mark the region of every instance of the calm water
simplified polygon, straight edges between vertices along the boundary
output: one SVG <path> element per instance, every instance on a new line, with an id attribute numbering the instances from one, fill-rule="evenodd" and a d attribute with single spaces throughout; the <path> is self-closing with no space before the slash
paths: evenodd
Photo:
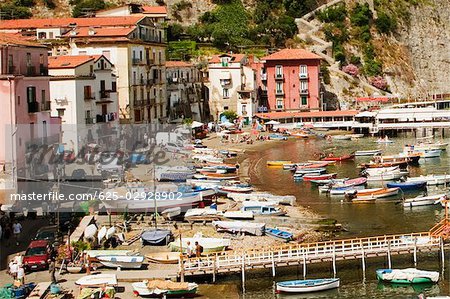
<path id="1" fill-rule="evenodd" d="M 291 173 L 278 168 L 266 168 L 266 160 L 289 160 L 296 162 L 315 160 L 314 154 L 323 151 L 327 152 L 332 151 L 337 155 L 349 153 L 356 150 L 381 149 L 387 154 L 394 154 L 400 152 L 405 144 L 414 143 L 414 139 L 396 139 L 393 145 L 376 145 L 375 139 L 365 138 L 357 141 L 338 141 L 328 142 L 324 140 L 291 140 L 277 144 L 272 148 L 250 155 L 254 166 L 251 171 L 252 183 L 259 188 L 279 194 L 291 194 L 296 196 L 298 203 L 324 216 L 336 219 L 347 231 L 339 234 L 336 238 L 342 238 L 427 231 L 444 216 L 444 210 L 439 206 L 429 206 L 407 209 L 400 205 L 395 198 L 374 204 L 355 204 L 343 202 L 341 198 L 328 197 L 318 193 L 318 189 L 305 182 L 294 182 Z M 372 259 L 368 260 L 368 267 L 364 279 L 360 261 L 337 262 L 337 277 L 341 277 L 341 287 L 336 291 L 298 296 L 282 296 L 274 294 L 274 281 L 302 279 L 302 267 L 294 268 L 277 269 L 277 276 L 273 280 L 269 270 L 247 276 L 245 298 L 273 298 L 278 297 L 299 298 L 415 298 L 422 292 L 429 295 L 449 294 L 450 253 L 446 253 L 445 275 L 438 285 L 418 287 L 394 287 L 377 283 L 375 276 L 375 269 L 387 266 L 386 258 Z M 418 166 L 410 167 L 411 176 L 433 173 L 442 174 L 449 172 L 450 153 L 443 152 L 441 158 L 422 160 Z M 329 172 L 337 172 L 339 178 L 346 177 L 354 178 L 359 176 L 357 164 L 371 159 L 367 157 L 357 157 L 355 161 L 341 162 L 329 168 Z M 419 254 L 418 268 L 442 271 L 437 254 Z M 324 263 L 323 265 L 308 265 L 307 278 L 332 277 L 331 264 Z M 404 257 L 393 257 L 392 263 L 393 267 L 413 267 L 411 255 Z M 441 188 L 428 188 L 428 194 L 441 192 L 447 189 Z M 413 193 L 404 195 L 411 198 L 419 194 Z"/>

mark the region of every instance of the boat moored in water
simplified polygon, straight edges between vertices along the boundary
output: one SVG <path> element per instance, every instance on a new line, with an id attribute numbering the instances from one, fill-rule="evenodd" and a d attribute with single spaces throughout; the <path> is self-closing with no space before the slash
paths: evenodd
<path id="1" fill-rule="evenodd" d="M 340 278 L 330 278 L 328 279 L 320 279 L 298 280 L 288 281 L 282 282 L 277 282 L 276 287 L 277 292 L 296 293 L 305 293 L 323 291 L 338 288 L 340 283 Z"/>
<path id="2" fill-rule="evenodd" d="M 438 282 L 439 278 L 439 272 L 433 271 L 428 271 L 420 270 L 413 268 L 409 268 L 405 269 L 380 269 L 376 270 L 377 280 L 382 281 L 400 284 L 405 284 L 428 283 L 434 283 Z"/>

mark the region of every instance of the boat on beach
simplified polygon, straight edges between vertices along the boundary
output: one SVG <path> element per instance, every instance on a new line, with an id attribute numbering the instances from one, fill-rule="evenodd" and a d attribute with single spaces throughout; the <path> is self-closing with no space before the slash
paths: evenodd
<path id="1" fill-rule="evenodd" d="M 412 198 L 405 199 L 403 202 L 403 206 L 406 207 L 426 206 L 427 205 L 434 205 L 445 198 L 446 194 L 436 194 L 438 195 L 420 196 L 419 196 Z"/>
<path id="2" fill-rule="evenodd" d="M 247 184 L 234 184 L 230 185 L 225 185 L 218 187 L 218 190 L 223 192 L 226 193 L 230 192 L 235 193 L 251 193 L 249 192 L 253 191 L 253 187 L 251 185 Z"/>
<path id="3" fill-rule="evenodd" d="M 143 245 L 149 245 L 156 246 L 167 245 L 169 242 L 172 236 L 171 230 L 155 229 L 153 230 L 144 231 L 141 235 L 141 238 Z"/>
<path id="4" fill-rule="evenodd" d="M 199 237 L 193 236 L 195 237 L 189 238 L 182 237 L 182 245 L 183 253 L 186 252 L 187 242 L 191 242 L 190 243 L 192 247 L 197 241 L 203 248 L 205 253 L 213 252 L 217 252 L 225 250 L 231 245 L 231 240 L 222 238 L 209 238 L 198 236 Z M 177 239 L 169 244 L 169 248 L 173 251 L 180 251 L 180 239 Z"/>
<path id="5" fill-rule="evenodd" d="M 106 267 L 112 268 L 135 269 L 140 269 L 144 260 L 144 256 L 126 256 L 118 255 L 120 256 L 114 255 L 106 255 L 102 256 L 98 256 L 97 259 L 100 263 Z"/>
<path id="6" fill-rule="evenodd" d="M 272 166 L 281 167 L 285 164 L 292 164 L 292 162 L 290 161 L 284 161 L 280 160 L 278 161 L 268 161 L 266 162 L 267 166 Z"/>
<path id="7" fill-rule="evenodd" d="M 248 200 L 253 201 L 266 201 L 273 202 L 277 204 L 289 205 L 293 206 L 294 205 L 296 201 L 296 197 L 292 195 L 275 195 L 270 193 L 264 192 L 241 193 L 230 193 L 232 192 L 228 193 L 227 197 L 232 199 L 237 202 L 248 201 Z"/>
<path id="8" fill-rule="evenodd" d="M 380 150 L 358 150 L 360 151 L 355 151 L 355 156 L 372 156 L 377 155 L 382 153 L 382 151 Z"/>
<path id="9" fill-rule="evenodd" d="M 435 271 L 428 271 L 420 270 L 413 268 L 409 268 L 405 269 L 380 269 L 376 270 L 377 280 L 381 281 L 400 284 L 406 284 L 429 283 L 434 283 L 438 282 L 439 278 L 439 272 Z"/>
<path id="10" fill-rule="evenodd" d="M 254 213 L 255 215 L 272 216 L 282 216 L 287 215 L 285 211 L 275 206 L 275 204 L 267 204 L 266 202 L 254 201 L 245 201 L 247 202 L 243 202 L 243 207 L 240 209 L 243 211 L 250 211 Z"/>
<path id="11" fill-rule="evenodd" d="M 136 296 L 157 297 L 180 297 L 195 296 L 198 286 L 196 283 L 178 282 L 174 282 L 167 280 L 149 280 L 151 281 L 136 282 L 131 284 L 133 288 L 133 292 Z"/>
<path id="12" fill-rule="evenodd" d="M 250 220 L 254 219 L 254 216 L 253 212 L 249 211 L 227 211 L 223 213 L 223 217 L 230 219 L 237 219 L 246 220 Z"/>
<path id="13" fill-rule="evenodd" d="M 219 232 L 223 232 L 224 231 L 229 232 L 233 234 L 240 233 L 244 233 L 257 236 L 262 236 L 265 231 L 265 223 L 246 222 L 242 221 L 213 221 L 212 224 L 215 229 Z"/>
<path id="14" fill-rule="evenodd" d="M 330 278 L 328 279 L 319 279 L 297 280 L 281 282 L 276 283 L 276 288 L 277 292 L 296 293 L 305 293 L 323 291 L 338 288 L 340 283 L 340 278 Z"/>
<path id="15" fill-rule="evenodd" d="M 156 253 L 152 253 L 145 256 L 149 261 L 153 263 L 164 264 L 175 264 L 179 263 L 180 253 L 176 252 L 158 252 Z"/>
<path id="16" fill-rule="evenodd" d="M 270 236 L 283 241 L 288 242 L 293 239 L 293 234 L 286 231 L 281 230 L 277 228 L 266 228 L 265 231 L 266 235 Z"/>
<path id="17" fill-rule="evenodd" d="M 75 282 L 75 284 L 80 286 L 87 287 L 92 287 L 113 286 L 117 286 L 118 284 L 116 274 L 96 274 L 92 275 L 87 275 L 82 277 Z"/>

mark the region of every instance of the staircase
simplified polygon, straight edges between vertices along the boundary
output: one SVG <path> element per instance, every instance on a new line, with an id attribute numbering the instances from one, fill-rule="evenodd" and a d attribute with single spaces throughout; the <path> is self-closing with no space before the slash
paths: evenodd
<path id="1" fill-rule="evenodd" d="M 316 34 L 321 28 L 322 23 L 317 25 L 313 23 L 315 19 L 315 14 L 320 11 L 345 1 L 343 0 L 332 0 L 314 10 L 300 18 L 295 19 L 299 32 L 297 36 L 301 39 L 306 42 L 312 43 L 309 47 L 310 50 L 324 59 L 330 65 L 329 70 L 336 75 L 341 76 L 351 81 L 355 81 L 360 86 L 366 90 L 368 94 L 389 95 L 390 94 L 373 86 L 367 82 L 363 81 L 344 72 L 339 68 L 339 64 L 332 56 L 332 42 L 329 42 L 317 36 Z M 373 7 L 373 0 L 368 0 L 371 10 L 376 13 Z"/>

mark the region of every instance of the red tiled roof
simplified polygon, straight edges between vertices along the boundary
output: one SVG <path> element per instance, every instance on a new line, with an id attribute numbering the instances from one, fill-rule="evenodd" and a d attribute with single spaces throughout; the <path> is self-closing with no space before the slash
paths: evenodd
<path id="1" fill-rule="evenodd" d="M 0 29 L 22 29 L 41 28 L 64 27 L 69 27 L 70 24 L 76 24 L 77 27 L 102 26 L 116 27 L 125 26 L 130 26 L 134 25 L 144 17 L 142 16 L 125 16 L 123 17 L 106 17 L 84 18 L 67 18 L 33 19 L 26 19 L 8 20 L 0 21 Z"/>
<path id="2" fill-rule="evenodd" d="M 51 69 L 70 68 L 74 68 L 79 66 L 92 60 L 96 61 L 98 59 L 103 55 L 74 55 L 72 56 L 66 55 L 64 56 L 53 56 L 49 57 L 49 61 L 48 61 L 50 70 Z"/>
<path id="3" fill-rule="evenodd" d="M 389 98 L 385 97 L 359 97 L 361 98 L 356 98 L 356 101 L 359 102 L 388 102 L 389 100 Z"/>
<path id="4" fill-rule="evenodd" d="M 91 29 L 96 33 L 92 34 L 89 34 L 90 27 L 80 27 L 76 29 L 77 34 L 73 35 L 72 31 L 67 32 L 64 36 L 69 37 L 79 37 L 100 36 L 127 36 L 136 28 L 134 25 L 133 27 L 117 28 L 109 28 L 95 27 Z"/>
<path id="5" fill-rule="evenodd" d="M 167 68 L 174 67 L 191 67 L 194 65 L 192 64 L 187 62 L 181 61 L 166 61 L 165 65 Z"/>
<path id="6" fill-rule="evenodd" d="M 243 54 L 224 54 L 220 55 L 214 55 L 209 61 L 209 63 L 220 63 L 221 61 L 221 57 L 227 55 L 231 57 L 232 58 L 231 62 L 238 62 L 242 61 L 245 57 L 247 55 Z"/>
<path id="7" fill-rule="evenodd" d="M 34 47 L 41 47 L 45 48 L 46 47 L 35 42 L 29 40 L 29 38 L 16 34 L 4 33 L 0 32 L 0 44 L 3 45 L 9 44 L 10 45 L 16 45 Z"/>
<path id="8" fill-rule="evenodd" d="M 167 14 L 167 10 L 166 6 L 142 6 L 143 12 L 145 14 Z"/>
<path id="9" fill-rule="evenodd" d="M 292 60 L 311 59 L 322 59 L 321 57 L 313 53 L 303 49 L 284 49 L 262 58 L 261 60 Z"/>
<path id="10" fill-rule="evenodd" d="M 280 112 L 258 113 L 254 116 L 264 119 L 279 119 L 299 117 L 305 118 L 314 117 L 336 117 L 353 116 L 359 113 L 357 110 L 337 110 L 333 111 L 322 111 L 300 112 Z"/>

